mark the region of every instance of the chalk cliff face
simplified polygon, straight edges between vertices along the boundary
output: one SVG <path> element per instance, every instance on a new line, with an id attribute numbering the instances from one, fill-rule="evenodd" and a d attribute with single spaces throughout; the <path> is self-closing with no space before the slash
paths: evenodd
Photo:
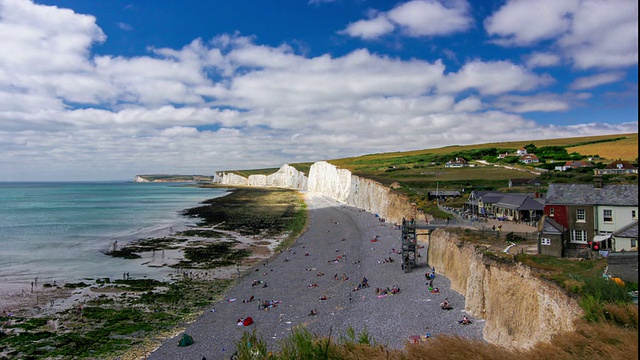
<path id="1" fill-rule="evenodd" d="M 275 174 L 265 175 L 250 175 L 248 178 L 248 186 L 265 187 L 277 187 L 295 189 L 304 190 L 307 186 L 307 177 L 301 172 L 285 163 Z"/>
<path id="2" fill-rule="evenodd" d="M 549 341 L 553 335 L 561 332 L 574 330 L 573 320 L 584 314 L 576 301 L 568 296 L 562 289 L 537 277 L 530 268 L 516 262 L 507 262 L 485 254 L 485 247 L 461 242 L 457 235 L 438 229 L 430 235 L 428 250 L 428 263 L 451 280 L 451 288 L 465 296 L 465 311 L 475 317 L 486 319 L 483 336 L 489 342 L 513 348 L 526 349 L 533 347 L 536 343 Z"/>
<path id="3" fill-rule="evenodd" d="M 403 218 L 414 218 L 418 220 L 424 220 L 426 216 L 415 207 L 409 203 L 407 198 L 394 193 L 390 189 L 377 182 L 352 175 L 350 171 L 344 169 L 340 169 L 329 163 L 321 161 L 313 164 L 310 169 L 308 184 L 308 191 L 324 195 L 342 202 L 348 205 L 360 208 L 379 215 L 392 222 L 400 223 Z"/>
<path id="4" fill-rule="evenodd" d="M 231 173 L 216 174 L 213 181 L 223 185 L 269 187 L 278 187 L 304 190 L 326 196 L 351 206 L 358 207 L 377 214 L 391 222 L 401 222 L 403 217 L 413 217 L 417 220 L 425 220 L 425 215 L 417 210 L 415 206 L 409 204 L 407 198 L 392 193 L 391 189 L 371 180 L 354 176 L 347 169 L 339 169 L 335 166 L 327 162 L 322 161 L 312 164 L 308 177 L 301 172 L 286 164 L 281 167 L 276 173 L 268 175 L 251 175 L 247 178 Z"/>
<path id="5" fill-rule="evenodd" d="M 248 179 L 242 176 L 232 173 L 223 173 L 221 174 L 217 174 L 214 178 L 214 182 L 226 185 L 239 186 L 248 186 Z"/>

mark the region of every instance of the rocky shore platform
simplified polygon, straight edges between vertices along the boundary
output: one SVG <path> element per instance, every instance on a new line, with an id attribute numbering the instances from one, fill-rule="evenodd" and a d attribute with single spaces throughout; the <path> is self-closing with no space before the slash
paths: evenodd
<path id="1" fill-rule="evenodd" d="M 472 325 L 462 325 L 458 322 L 464 315 L 464 296 L 450 289 L 450 280 L 437 272 L 432 285 L 441 291 L 438 295 L 429 291 L 425 274 L 432 270 L 426 262 L 426 247 L 422 249 L 417 266 L 406 273 L 401 269 L 400 244 L 401 229 L 374 214 L 318 196 L 305 194 L 309 212 L 309 225 L 291 247 L 263 261 L 246 271 L 224 297 L 195 321 L 150 353 L 147 359 L 227 359 L 232 355 L 244 332 L 253 332 L 268 343 L 271 349 L 277 351 L 279 342 L 289 336 L 294 327 L 303 326 L 316 335 L 336 339 L 344 336 L 350 327 L 357 333 L 366 331 L 375 343 L 397 349 L 405 347 L 410 340 L 443 335 L 453 335 L 482 340 L 483 320 L 471 318 Z M 177 345 L 184 332 L 194 339 L 193 345 L 182 347 Z M 395 294 L 378 294 L 375 289 L 392 289 L 394 286 L 401 290 Z M 250 317 L 254 320 L 250 326 L 238 326 L 238 319 Z M 453 310 L 442 310 L 439 305 L 447 297 Z M 366 279 L 367 287 L 358 287 Z"/>

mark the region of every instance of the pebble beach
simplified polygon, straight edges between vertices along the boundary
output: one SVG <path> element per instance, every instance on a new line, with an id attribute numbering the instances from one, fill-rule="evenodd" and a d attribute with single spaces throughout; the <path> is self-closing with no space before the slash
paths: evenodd
<path id="1" fill-rule="evenodd" d="M 309 225 L 291 247 L 263 261 L 243 273 L 235 286 L 228 291 L 222 300 L 214 304 L 194 322 L 149 354 L 147 359 L 225 359 L 231 356 L 244 332 L 254 331 L 276 352 L 281 340 L 287 338 L 295 326 L 304 326 L 317 336 L 339 338 L 351 327 L 358 333 L 366 331 L 377 344 L 399 349 L 405 347 L 410 340 L 442 335 L 458 335 L 466 338 L 481 339 L 484 321 L 471 317 L 472 325 L 462 325 L 458 322 L 464 315 L 464 296 L 450 289 L 450 281 L 437 271 L 432 285 L 441 291 L 437 295 L 429 291 L 425 274 L 433 269 L 425 262 L 426 254 L 421 254 L 416 267 L 405 273 L 401 268 L 400 247 L 401 229 L 374 214 L 315 195 L 304 194 L 309 211 Z M 193 345 L 182 347 L 177 345 L 184 332 L 194 339 Z M 398 287 L 401 292 L 394 294 L 378 294 L 375 289 L 389 289 Z M 441 310 L 440 303 L 446 298 L 451 303 L 452 310 Z M 239 327 L 238 319 L 253 318 L 253 324 Z M 366 277 L 368 287 L 357 288 Z"/>

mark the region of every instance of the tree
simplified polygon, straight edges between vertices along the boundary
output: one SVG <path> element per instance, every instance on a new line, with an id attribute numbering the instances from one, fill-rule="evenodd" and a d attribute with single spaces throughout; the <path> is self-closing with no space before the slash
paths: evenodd
<path id="1" fill-rule="evenodd" d="M 529 144 L 524 146 L 524 148 L 527 152 L 527 153 L 531 154 L 535 154 L 537 150 L 537 147 L 532 143 Z"/>

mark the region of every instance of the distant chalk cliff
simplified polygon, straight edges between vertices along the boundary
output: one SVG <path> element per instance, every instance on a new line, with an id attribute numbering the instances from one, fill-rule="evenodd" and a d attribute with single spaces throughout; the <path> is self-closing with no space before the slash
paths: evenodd
<path id="1" fill-rule="evenodd" d="M 269 175 L 251 175 L 247 178 L 231 173 L 217 173 L 214 177 L 213 181 L 222 185 L 289 188 L 323 195 L 348 205 L 360 208 L 379 215 L 388 221 L 400 223 L 403 217 L 413 217 L 419 220 L 425 220 L 425 215 L 417 210 L 416 206 L 410 204 L 406 197 L 393 193 L 391 189 L 377 182 L 352 175 L 349 170 L 339 168 L 325 161 L 321 161 L 313 164 L 310 169 L 308 176 L 287 164 L 283 165 L 277 172 Z"/>

